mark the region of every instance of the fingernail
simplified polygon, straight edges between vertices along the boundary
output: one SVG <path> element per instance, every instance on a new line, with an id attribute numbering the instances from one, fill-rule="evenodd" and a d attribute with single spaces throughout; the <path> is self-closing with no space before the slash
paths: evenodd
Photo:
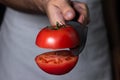
<path id="1" fill-rule="evenodd" d="M 81 15 L 78 21 L 82 24 L 84 24 L 85 20 L 83 15 Z"/>

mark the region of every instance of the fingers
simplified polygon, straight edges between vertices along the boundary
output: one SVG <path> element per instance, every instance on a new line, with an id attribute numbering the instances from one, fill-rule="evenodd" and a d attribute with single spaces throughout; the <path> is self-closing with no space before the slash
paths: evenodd
<path id="1" fill-rule="evenodd" d="M 62 0 L 64 1 L 60 1 L 60 5 L 57 6 L 60 8 L 60 9 L 62 13 L 65 20 L 70 20 L 74 18 L 75 16 L 75 12 L 73 8 L 71 6 L 71 2 L 68 0 Z"/>
<path id="2" fill-rule="evenodd" d="M 69 0 L 57 0 L 55 1 L 53 0 L 53 3 L 52 0 L 50 1 L 52 2 L 49 1 L 48 5 L 47 3 L 48 7 L 46 8 L 46 12 L 49 18 L 51 24 L 54 25 L 57 23 L 55 22 L 61 22 L 59 23 L 65 24 L 66 19 L 67 20 L 70 20 L 74 18 L 75 14 L 74 10 L 70 5 L 70 4 Z"/>
<path id="3" fill-rule="evenodd" d="M 89 11 L 88 6 L 84 3 L 77 2 L 73 2 L 73 6 L 78 13 L 79 13 L 78 22 L 83 23 L 81 24 L 86 25 L 90 22 Z"/>
<path id="4" fill-rule="evenodd" d="M 65 21 L 63 16 L 59 8 L 55 6 L 49 6 L 47 13 L 47 15 L 51 24 L 52 25 L 56 25 L 56 21 L 57 22 L 64 24 L 65 24 Z"/>

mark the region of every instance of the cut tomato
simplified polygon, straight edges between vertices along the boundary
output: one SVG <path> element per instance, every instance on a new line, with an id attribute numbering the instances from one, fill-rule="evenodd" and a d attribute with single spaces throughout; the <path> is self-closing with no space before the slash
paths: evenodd
<path id="1" fill-rule="evenodd" d="M 74 28 L 72 26 L 68 25 L 62 25 L 58 28 L 54 28 L 54 26 L 50 26 L 53 28 L 47 27 L 43 28 L 38 34 L 36 40 L 36 45 L 42 48 L 55 49 L 67 48 L 71 48 L 76 47 L 80 42 L 80 38 L 79 40 L 78 34 Z"/>
<path id="2" fill-rule="evenodd" d="M 37 56 L 36 56 L 35 60 L 40 69 L 41 69 L 46 72 L 50 74 L 60 75 L 70 72 L 75 66 L 78 60 L 78 56 L 73 55 L 70 51 L 66 50 L 62 50 L 60 51 L 56 51 L 48 52 L 41 54 Z"/>

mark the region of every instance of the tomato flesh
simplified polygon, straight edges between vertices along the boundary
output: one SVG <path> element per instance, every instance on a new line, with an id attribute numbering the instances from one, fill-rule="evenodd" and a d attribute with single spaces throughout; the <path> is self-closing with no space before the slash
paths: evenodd
<path id="1" fill-rule="evenodd" d="M 36 40 L 36 45 L 42 48 L 55 49 L 68 48 L 72 48 L 76 46 L 80 43 L 80 38 L 79 40 L 78 34 L 72 26 L 70 26 L 66 25 L 66 26 L 57 30 L 51 29 L 47 27 L 43 28 L 38 34 Z"/>
<path id="2" fill-rule="evenodd" d="M 41 69 L 46 72 L 50 74 L 60 75 L 70 72 L 75 66 L 78 60 L 78 56 L 73 55 L 70 51 L 66 50 L 62 50 L 60 51 L 56 51 L 48 52 L 41 54 L 37 56 L 36 56 L 35 60 L 40 69 Z"/>

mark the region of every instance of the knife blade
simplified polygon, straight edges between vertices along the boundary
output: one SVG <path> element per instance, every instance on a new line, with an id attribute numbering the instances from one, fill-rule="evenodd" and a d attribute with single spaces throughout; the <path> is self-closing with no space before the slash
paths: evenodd
<path id="1" fill-rule="evenodd" d="M 73 48 L 70 48 L 70 50 L 73 54 L 78 56 L 83 50 L 85 46 L 87 38 L 88 28 L 87 26 L 83 26 L 83 25 L 76 21 L 71 21 L 67 22 L 67 24 L 73 26 L 73 27 L 78 33 L 80 40 L 80 44 L 77 44 L 79 45 Z"/>

